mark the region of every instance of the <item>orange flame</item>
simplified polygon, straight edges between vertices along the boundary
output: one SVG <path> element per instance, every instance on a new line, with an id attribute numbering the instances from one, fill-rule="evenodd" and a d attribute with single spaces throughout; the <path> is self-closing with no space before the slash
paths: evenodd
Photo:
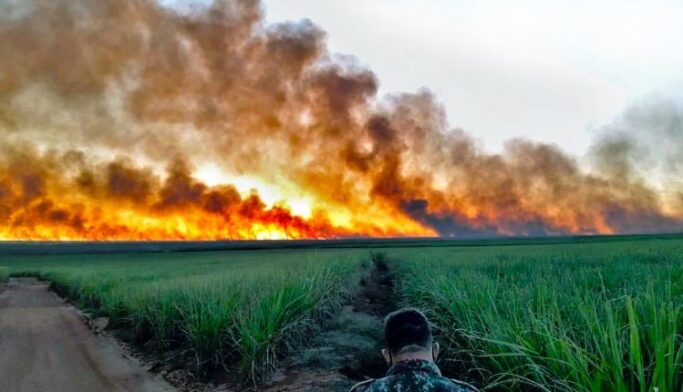
<path id="1" fill-rule="evenodd" d="M 442 108 L 429 92 L 395 95 L 379 101 L 375 74 L 348 59 L 336 60 L 326 49 L 323 32 L 310 22 L 265 25 L 258 0 L 226 0 L 182 14 L 150 0 L 28 0 L 0 5 L 0 170 L 0 239 L 59 239 L 113 240 L 317 238 L 360 236 L 474 236 L 677 231 L 683 229 L 683 191 L 671 190 L 666 198 L 630 165 L 630 150 L 618 141 L 598 150 L 599 170 L 588 171 L 556 147 L 520 140 L 510 141 L 502 154 L 487 154 L 463 131 L 449 128 Z M 274 194 L 242 189 L 229 179 L 245 176 L 271 186 Z M 225 177 L 211 184 L 200 181 L 196 168 L 208 164 L 220 168 Z M 306 199 L 304 211 L 289 206 Z"/>

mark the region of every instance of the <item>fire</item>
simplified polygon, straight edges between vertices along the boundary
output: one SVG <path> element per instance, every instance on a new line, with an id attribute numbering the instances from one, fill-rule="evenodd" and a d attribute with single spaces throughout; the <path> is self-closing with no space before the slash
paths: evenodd
<path id="1" fill-rule="evenodd" d="M 85 169 L 69 168 L 74 174 L 68 177 L 56 163 L 65 157 L 46 157 L 36 152 L 30 156 L 31 167 L 24 169 L 10 163 L 17 170 L 0 173 L 0 186 L 6 222 L 0 229 L 0 238 L 28 240 L 145 240 L 272 239 L 334 238 L 354 235 L 381 236 L 409 235 L 414 236 L 434 235 L 432 231 L 420 225 L 410 224 L 398 230 L 393 229 L 394 220 L 383 218 L 370 224 L 362 217 L 358 220 L 332 221 L 324 210 L 315 210 L 306 217 L 296 215 L 282 202 L 267 205 L 253 188 L 247 193 L 240 193 L 235 186 L 218 183 L 210 187 L 194 177 L 188 164 L 182 160 L 172 161 L 164 178 L 155 176 L 152 171 L 134 167 L 122 162 L 111 162 L 102 166 L 104 174 L 90 172 Z"/>
<path id="2" fill-rule="evenodd" d="M 678 173 L 669 179 L 666 194 L 649 180 L 654 176 L 635 165 L 637 148 L 628 148 L 633 138 L 604 139 L 591 150 L 596 166 L 587 169 L 555 146 L 513 139 L 500 154 L 487 153 L 464 131 L 450 128 L 443 110 L 432 93 L 400 94 L 378 99 L 376 75 L 349 59 L 338 60 L 327 51 L 323 32 L 309 21 L 266 26 L 259 1 L 227 0 L 181 14 L 152 1 L 112 0 L 25 1 L 0 5 L 0 55 L 0 240 L 164 240 L 340 238 L 344 237 L 544 235 L 678 231 L 683 229 L 683 190 Z M 679 107 L 665 107 L 674 122 L 683 118 Z M 673 154 L 664 167 L 678 168 L 682 154 Z"/>

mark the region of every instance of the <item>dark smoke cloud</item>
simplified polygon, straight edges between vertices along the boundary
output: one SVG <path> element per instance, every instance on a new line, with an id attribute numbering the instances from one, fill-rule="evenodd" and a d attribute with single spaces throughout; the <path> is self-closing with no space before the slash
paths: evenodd
<path id="1" fill-rule="evenodd" d="M 273 222 L 305 236 L 440 234 L 446 236 L 537 235 L 674 231 L 683 229 L 683 200 L 680 173 L 683 152 L 680 106 L 660 99 L 640 103 L 609 127 L 591 152 L 595 169 L 589 171 L 556 147 L 519 139 L 510 141 L 501 155 L 488 153 L 465 131 L 450 128 L 442 107 L 428 90 L 377 99 L 378 79 L 350 57 L 338 58 L 327 53 L 324 32 L 310 21 L 265 25 L 261 3 L 255 0 L 226 0 L 180 13 L 147 0 L 28 0 L 0 2 L 0 143 L 1 147 L 0 207 L 5 229 L 30 238 L 32 221 L 66 227 L 75 237 L 145 237 L 144 229 L 127 227 L 124 221 L 101 222 L 111 209 L 128 209 L 150 219 L 198 212 L 216 224 L 244 230 L 258 223 Z M 206 161 L 217 164 L 228 173 L 258 178 L 267 183 L 288 182 L 316 201 L 311 219 L 296 217 L 283 205 L 268 206 L 257 194 L 241 195 L 230 183 L 211 188 L 194 177 L 194 170 Z M 347 218 L 341 227 L 333 225 L 327 215 L 343 212 Z M 668 181 L 663 192 L 651 173 Z M 154 235 L 184 237 L 182 232 L 163 232 Z M 239 231 L 228 231 L 225 235 L 240 237 Z"/>

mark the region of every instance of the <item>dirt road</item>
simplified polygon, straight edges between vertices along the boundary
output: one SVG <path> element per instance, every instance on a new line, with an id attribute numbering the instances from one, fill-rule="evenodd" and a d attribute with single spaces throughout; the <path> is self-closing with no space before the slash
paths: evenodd
<path id="1" fill-rule="evenodd" d="M 65 303 L 49 290 L 47 285 L 31 278 L 17 278 L 0 287 L 0 390 L 10 392 L 75 391 L 101 392 L 120 391 L 163 392 L 175 390 L 159 378 L 147 372 L 138 364 L 124 356 L 121 350 L 109 339 L 96 335 L 90 330 L 72 307 Z"/>

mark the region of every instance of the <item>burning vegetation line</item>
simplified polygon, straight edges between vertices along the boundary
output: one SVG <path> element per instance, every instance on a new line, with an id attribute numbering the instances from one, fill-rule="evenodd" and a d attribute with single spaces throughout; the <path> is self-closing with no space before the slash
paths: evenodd
<path id="1" fill-rule="evenodd" d="M 590 170 L 554 146 L 518 139 L 510 141 L 500 155 L 484 152 L 470 135 L 449 126 L 442 107 L 428 90 L 378 99 L 376 76 L 353 60 L 328 53 L 324 33 L 310 21 L 266 25 L 261 4 L 255 0 L 222 0 L 181 13 L 150 0 L 29 0 L 0 3 L 0 188 L 0 239 L 138 239 L 336 238 L 352 236 L 477 236 L 668 232 L 683 230 L 683 184 L 679 173 L 683 163 L 683 108 L 672 100 L 654 99 L 636 104 L 606 129 L 589 153 Z M 253 177 L 266 184 L 291 184 L 290 189 L 278 188 L 277 202 L 265 202 L 264 194 L 241 192 L 230 178 Z M 220 169 L 227 181 L 211 186 L 197 179 L 197 168 L 209 163 Z M 307 214 L 292 212 L 297 197 L 305 197 Z"/>

